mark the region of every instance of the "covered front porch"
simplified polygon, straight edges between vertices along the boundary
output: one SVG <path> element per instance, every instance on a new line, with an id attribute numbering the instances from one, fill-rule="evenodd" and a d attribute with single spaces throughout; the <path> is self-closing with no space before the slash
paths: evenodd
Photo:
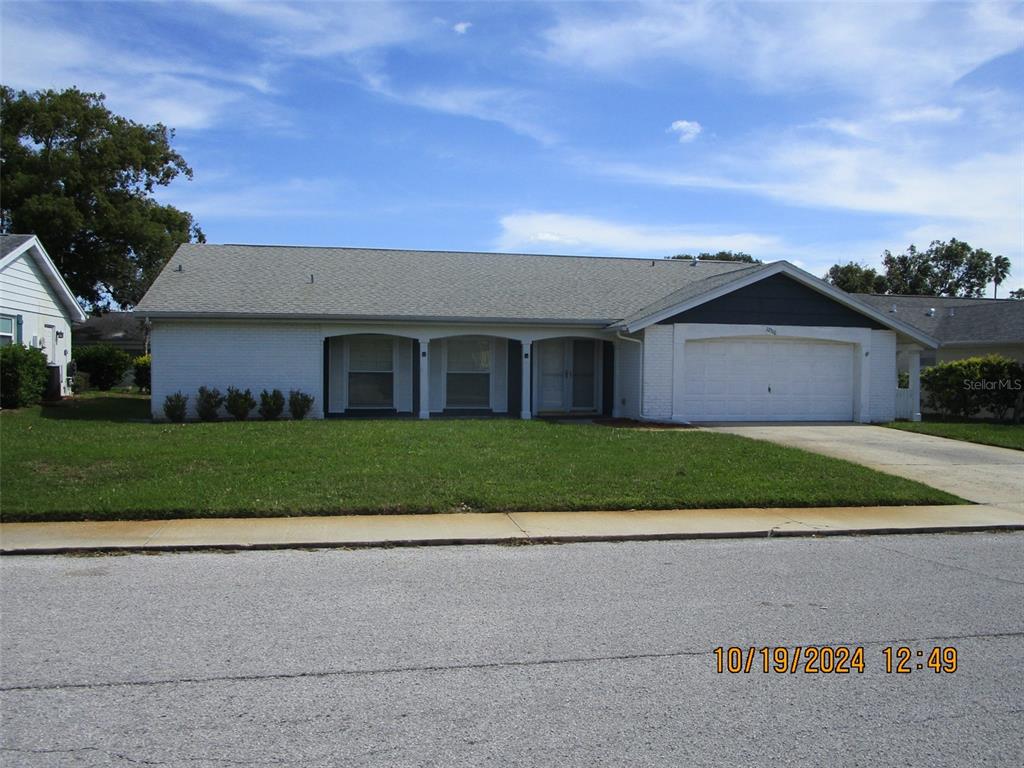
<path id="1" fill-rule="evenodd" d="M 594 332 L 555 336 L 543 334 L 502 335 L 483 333 L 447 333 L 439 331 L 429 335 L 354 330 L 323 337 L 324 400 L 326 417 L 410 416 L 425 419 L 435 416 L 506 416 L 526 419 L 548 415 L 613 416 L 615 391 L 615 346 L 612 340 Z"/>

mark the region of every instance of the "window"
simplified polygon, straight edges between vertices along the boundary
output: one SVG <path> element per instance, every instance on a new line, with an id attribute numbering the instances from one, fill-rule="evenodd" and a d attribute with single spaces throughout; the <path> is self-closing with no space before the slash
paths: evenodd
<path id="1" fill-rule="evenodd" d="M 351 337 L 348 341 L 349 372 L 348 377 L 348 408 L 393 408 L 393 339 L 386 337 Z"/>
<path id="2" fill-rule="evenodd" d="M 8 346 L 14 343 L 15 333 L 15 318 L 8 316 L 0 316 L 0 347 L 4 346 Z"/>
<path id="3" fill-rule="evenodd" d="M 490 408 L 490 377 L 492 353 L 491 339 L 458 338 L 447 340 L 447 373 L 446 377 L 447 397 L 447 408 Z"/>

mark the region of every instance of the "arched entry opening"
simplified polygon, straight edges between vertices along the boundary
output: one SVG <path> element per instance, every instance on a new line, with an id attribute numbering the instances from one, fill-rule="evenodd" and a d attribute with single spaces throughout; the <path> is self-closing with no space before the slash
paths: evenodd
<path id="1" fill-rule="evenodd" d="M 415 370 L 415 344 L 412 339 L 392 335 L 367 333 L 327 337 L 324 341 L 325 370 L 324 377 L 326 412 L 328 416 L 363 416 L 412 414 L 414 410 Z"/>

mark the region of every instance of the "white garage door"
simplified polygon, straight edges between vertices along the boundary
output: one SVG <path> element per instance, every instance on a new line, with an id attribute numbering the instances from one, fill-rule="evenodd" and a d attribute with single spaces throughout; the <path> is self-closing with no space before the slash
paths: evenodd
<path id="1" fill-rule="evenodd" d="M 823 342 L 779 340 L 716 340 L 686 342 L 684 356 L 683 407 L 687 418 L 692 421 L 826 420 L 850 421 L 853 417 L 853 345 Z"/>

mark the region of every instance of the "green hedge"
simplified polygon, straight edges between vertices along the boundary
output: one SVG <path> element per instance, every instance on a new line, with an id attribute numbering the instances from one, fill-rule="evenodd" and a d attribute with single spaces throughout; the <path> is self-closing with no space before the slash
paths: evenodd
<path id="1" fill-rule="evenodd" d="M 146 391 L 150 391 L 151 387 L 151 355 L 148 354 L 134 358 L 133 362 L 134 374 L 134 384 L 141 390 Z"/>
<path id="2" fill-rule="evenodd" d="M 102 391 L 108 391 L 121 382 L 124 376 L 132 366 L 132 358 L 121 349 L 105 344 L 94 345 L 75 349 L 73 357 L 78 369 L 89 374 L 90 385 Z"/>
<path id="3" fill-rule="evenodd" d="M 967 418 L 986 411 L 998 420 L 1004 420 L 1020 406 L 1020 399 L 1024 386 L 1024 366 L 1011 359 L 996 354 L 941 363 L 921 371 L 921 382 L 923 389 L 927 391 L 927 405 L 945 415 Z"/>
<path id="4" fill-rule="evenodd" d="M 40 401 L 44 393 L 48 377 L 48 365 L 46 355 L 38 349 L 25 347 L 19 344 L 11 344 L 0 349 L 0 405 L 5 408 L 16 408 L 31 405 Z"/>

